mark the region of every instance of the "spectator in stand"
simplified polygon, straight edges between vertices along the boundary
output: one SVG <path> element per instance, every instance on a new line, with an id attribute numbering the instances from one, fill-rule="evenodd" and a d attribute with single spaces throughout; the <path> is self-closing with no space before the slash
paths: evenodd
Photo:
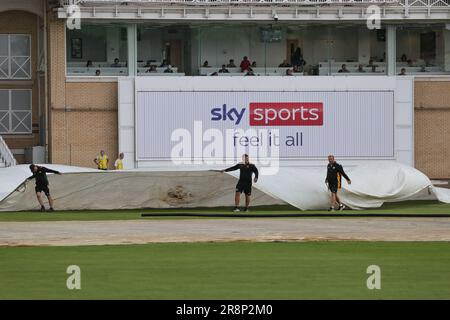
<path id="1" fill-rule="evenodd" d="M 230 59 L 228 64 L 227 67 L 230 68 L 236 68 L 236 66 L 234 60 L 235 59 Z"/>
<path id="2" fill-rule="evenodd" d="M 246 72 L 245 76 L 255 76 L 255 74 L 252 69 L 253 68 L 249 67 L 247 69 L 247 74 Z"/>
<path id="3" fill-rule="evenodd" d="M 251 66 L 251 62 L 249 61 L 247 56 L 244 56 L 243 59 L 240 64 L 241 72 L 243 72 L 249 70 L 250 66 Z"/>
<path id="4" fill-rule="evenodd" d="M 361 64 L 359 64 L 358 67 L 357 72 L 362 73 L 366 72 L 364 69 L 363 65 Z"/>
<path id="5" fill-rule="evenodd" d="M 257 61 L 253 61 L 251 65 L 251 68 L 256 68 L 257 67 L 256 62 Z"/>
<path id="6" fill-rule="evenodd" d="M 167 67 L 169 64 L 167 60 L 168 59 L 164 59 L 161 64 L 160 67 Z"/>
<path id="7" fill-rule="evenodd" d="M 399 74 L 397 75 L 402 76 L 406 75 L 406 69 L 405 68 L 401 68 L 401 70 Z"/>
<path id="8" fill-rule="evenodd" d="M 296 67 L 294 64 L 293 68 L 293 72 L 296 73 L 302 73 L 304 71 L 302 66 L 297 65 Z"/>
<path id="9" fill-rule="evenodd" d="M 286 69 L 286 76 L 293 76 L 293 70 L 291 69 Z"/>
<path id="10" fill-rule="evenodd" d="M 165 68 L 164 73 L 173 73 L 174 72 L 171 65 L 168 65 L 166 69 Z"/>
<path id="11" fill-rule="evenodd" d="M 114 62 L 111 66 L 112 67 L 121 67 L 121 63 L 120 65 L 119 60 L 120 59 L 116 58 L 115 57 Z"/>
<path id="12" fill-rule="evenodd" d="M 407 62 L 408 67 L 410 67 L 414 66 L 413 63 L 412 59 L 408 59 Z"/>
<path id="13" fill-rule="evenodd" d="M 88 60 L 86 66 L 88 68 L 93 67 L 93 64 L 92 60 Z"/>
<path id="14" fill-rule="evenodd" d="M 340 73 L 348 73 L 350 72 L 347 68 L 346 64 L 342 64 L 341 69 L 337 72 Z"/>
<path id="15" fill-rule="evenodd" d="M 157 72 L 157 68 L 156 65 L 150 65 L 148 70 L 146 70 L 146 74 L 147 73 Z"/>
<path id="16" fill-rule="evenodd" d="M 221 68 L 218 72 L 221 73 L 229 73 L 229 71 L 226 67 L 224 63 Z"/>
<path id="17" fill-rule="evenodd" d="M 152 61 L 151 60 L 147 60 L 145 65 L 144 66 L 144 67 L 149 68 L 152 66 Z"/>
<path id="18" fill-rule="evenodd" d="M 372 59 L 370 59 L 368 65 L 370 68 L 371 66 L 371 72 L 376 72 L 376 68 L 379 66 L 374 64 L 374 60 Z"/>
<path id="19" fill-rule="evenodd" d="M 401 58 L 400 59 L 401 62 L 407 62 L 408 60 L 406 54 L 402 54 Z"/>
<path id="20" fill-rule="evenodd" d="M 303 59 L 302 55 L 301 50 L 298 46 L 296 50 L 293 54 L 291 58 L 291 62 L 294 67 L 297 66 L 301 66 L 305 63 L 303 63 Z"/>
<path id="21" fill-rule="evenodd" d="M 97 76 L 100 76 L 101 72 L 100 69 L 98 69 L 95 71 L 95 75 Z"/>
<path id="22" fill-rule="evenodd" d="M 210 67 L 208 61 L 207 60 L 203 63 L 202 67 L 206 68 L 209 67 Z"/>
<path id="23" fill-rule="evenodd" d="M 288 63 L 286 59 L 278 66 L 281 68 L 288 67 L 292 67 L 291 64 Z"/>

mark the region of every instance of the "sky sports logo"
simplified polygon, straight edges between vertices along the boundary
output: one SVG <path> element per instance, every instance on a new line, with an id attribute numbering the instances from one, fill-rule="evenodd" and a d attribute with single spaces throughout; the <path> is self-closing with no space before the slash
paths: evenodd
<path id="1" fill-rule="evenodd" d="M 255 103 L 253 102 L 249 104 L 249 126 L 323 126 L 323 102 L 289 102 L 273 103 L 261 102 Z M 239 125 L 243 119 L 247 108 L 239 109 L 235 107 L 228 108 L 226 104 L 221 107 L 211 109 L 211 121 L 233 121 L 235 125 Z"/>

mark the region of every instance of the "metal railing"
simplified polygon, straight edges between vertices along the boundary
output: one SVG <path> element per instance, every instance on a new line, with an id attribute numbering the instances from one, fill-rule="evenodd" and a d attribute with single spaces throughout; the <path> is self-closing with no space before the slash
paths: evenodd
<path id="1" fill-rule="evenodd" d="M 320 4 L 343 4 L 347 5 L 356 4 L 390 4 L 403 3 L 408 0 L 60 0 L 61 6 L 90 4 L 107 5 L 118 5 L 126 3 L 133 4 L 175 4 L 198 5 L 225 5 L 236 4 L 267 5 L 279 4 L 284 5 L 294 4 L 298 5 L 305 4 L 303 5 Z M 432 0 L 432 2 L 449 2 L 450 0 Z M 419 2 L 428 2 L 426 0 Z"/>
<path id="2" fill-rule="evenodd" d="M 285 6 L 290 5 L 303 5 L 307 6 L 316 5 L 360 5 L 385 4 L 402 7 L 415 8 L 421 7 L 426 8 L 450 8 L 450 0 L 60 0 L 60 6 L 79 5 L 114 5 L 133 4 L 137 5 L 154 4 L 170 4 L 199 5 L 212 5 L 216 6 L 235 5 L 251 5 L 255 6 L 274 5 L 281 5 Z"/>
<path id="3" fill-rule="evenodd" d="M 3 162 L 6 167 L 13 166 L 14 166 L 17 164 L 16 160 L 13 155 L 11 151 L 2 137 L 1 135 L 0 137 L 0 162 Z"/>

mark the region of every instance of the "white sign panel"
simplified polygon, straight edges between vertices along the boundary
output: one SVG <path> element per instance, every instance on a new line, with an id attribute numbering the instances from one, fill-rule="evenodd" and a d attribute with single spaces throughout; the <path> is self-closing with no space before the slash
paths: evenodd
<path id="1" fill-rule="evenodd" d="M 236 157 L 233 153 L 256 146 L 262 148 L 277 145 L 280 159 L 308 159 L 321 158 L 331 153 L 341 158 L 390 159 L 394 158 L 394 92 L 389 90 L 379 91 L 279 91 L 275 92 L 241 91 L 138 91 L 136 107 L 136 134 L 137 160 L 160 160 L 173 158 L 174 154 L 187 158 L 207 158 L 220 156 L 227 159 Z"/>

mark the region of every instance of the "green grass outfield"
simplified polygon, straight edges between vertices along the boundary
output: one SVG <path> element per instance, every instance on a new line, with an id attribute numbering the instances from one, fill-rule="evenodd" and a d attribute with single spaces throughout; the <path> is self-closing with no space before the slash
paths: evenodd
<path id="1" fill-rule="evenodd" d="M 0 212 L 0 221 L 41 221 L 100 220 L 121 220 L 142 219 L 141 213 L 145 212 L 152 213 L 158 212 L 171 213 L 181 212 L 192 213 L 204 213 L 208 212 L 215 213 L 227 213 L 232 216 L 237 214 L 231 212 L 232 206 L 225 208 L 213 208 L 183 209 L 152 209 L 130 210 L 106 211 L 59 211 L 52 213 L 42 213 L 37 211 L 29 212 Z M 381 208 L 366 210 L 344 210 L 345 213 L 353 213 L 357 214 L 361 213 L 368 214 L 372 213 L 377 214 L 389 213 L 402 214 L 450 214 L 450 204 L 445 204 L 435 201 L 410 201 L 398 203 L 385 203 Z M 327 214 L 330 212 L 324 211 L 303 211 L 291 206 L 267 206 L 263 207 L 251 208 L 250 214 L 272 214 L 276 213 L 289 214 Z M 153 217 L 145 219 L 179 219 L 176 217 Z M 337 217 L 340 212 L 336 212 Z"/>
<path id="2" fill-rule="evenodd" d="M 232 243 L 185 243 L 113 246 L 53 247 L 0 247 L 0 299 L 248 299 L 450 299 L 450 242 L 350 242 L 258 243 L 236 242 Z M 66 268 L 70 265 L 78 265 L 81 269 L 81 290 L 67 290 L 66 285 Z M 369 265 L 378 265 L 381 269 L 381 290 L 369 290 L 366 286 L 367 277 L 366 270 Z"/>

